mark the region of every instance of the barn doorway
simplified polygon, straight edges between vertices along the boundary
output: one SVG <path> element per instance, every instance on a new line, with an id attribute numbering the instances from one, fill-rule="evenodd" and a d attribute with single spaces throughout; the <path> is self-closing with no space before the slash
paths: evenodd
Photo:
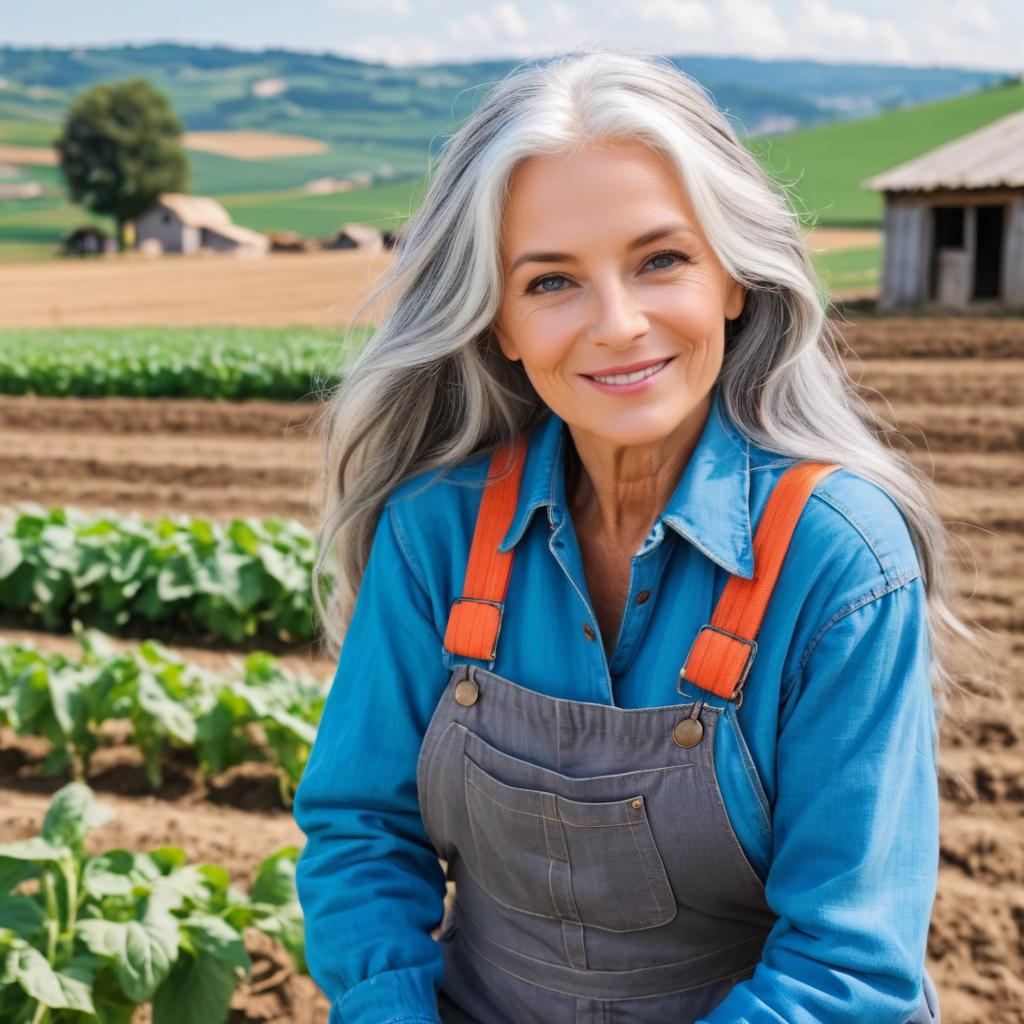
<path id="1" fill-rule="evenodd" d="M 957 253 L 963 253 L 965 249 L 965 206 L 937 206 L 932 208 L 933 223 L 932 230 L 934 240 L 930 256 L 929 275 L 929 297 L 933 299 L 938 298 L 949 290 L 942 279 L 944 273 L 948 277 L 950 273 L 949 263 L 951 258 L 944 253 L 951 250 Z"/>
<path id="2" fill-rule="evenodd" d="M 975 207 L 976 225 L 976 238 L 972 298 L 977 299 L 999 299 L 1001 290 L 1003 242 L 1006 207 L 1002 205 L 987 205 Z"/>

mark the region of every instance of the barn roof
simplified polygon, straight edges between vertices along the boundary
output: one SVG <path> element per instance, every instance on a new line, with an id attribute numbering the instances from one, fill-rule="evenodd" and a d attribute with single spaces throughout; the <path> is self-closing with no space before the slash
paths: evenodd
<path id="1" fill-rule="evenodd" d="M 169 192 L 160 194 L 156 201 L 173 212 L 184 225 L 197 227 L 219 227 L 232 224 L 231 217 L 225 208 L 213 198 L 186 194 Z"/>
<path id="2" fill-rule="evenodd" d="M 222 225 L 204 225 L 209 232 L 217 234 L 228 240 L 235 242 L 240 245 L 251 245 L 266 249 L 269 245 L 269 240 L 261 233 L 233 223 Z"/>
<path id="3" fill-rule="evenodd" d="M 939 189 L 971 189 L 1001 187 L 1024 187 L 1024 109 L 1005 116 L 981 128 L 862 182 L 863 187 L 878 191 L 929 191 Z"/>

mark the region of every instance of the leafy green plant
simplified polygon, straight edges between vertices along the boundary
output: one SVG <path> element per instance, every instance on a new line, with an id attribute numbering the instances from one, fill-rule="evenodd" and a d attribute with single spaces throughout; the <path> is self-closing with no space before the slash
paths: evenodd
<path id="1" fill-rule="evenodd" d="M 143 854 L 117 848 L 91 857 L 83 852 L 88 830 L 109 820 L 111 813 L 94 802 L 91 790 L 79 783 L 70 783 L 54 795 L 38 837 L 0 845 L 0 1019 L 7 1024 L 128 1024 L 136 1007 L 151 1002 L 153 1024 L 217 1024 L 226 1020 L 232 993 L 252 966 L 244 944 L 244 929 L 252 926 L 274 937 L 288 950 L 298 971 L 305 971 L 301 913 L 293 883 L 297 848 L 284 848 L 262 862 L 255 873 L 248 896 L 231 885 L 226 870 L 214 864 L 189 865 L 182 849 L 165 846 Z"/>
<path id="2" fill-rule="evenodd" d="M 0 394 L 90 397 L 106 396 L 295 401 L 316 400 L 339 383 L 346 339 L 338 329 L 302 327 L 276 328 L 226 326 L 77 327 L 0 329 Z M 372 329 L 368 326 L 352 330 L 351 341 L 361 346 Z"/>
<path id="3" fill-rule="evenodd" d="M 298 521 L 282 517 L 234 519 L 227 524 L 182 515 L 150 521 L 134 514 L 94 517 L 72 508 L 25 505 L 21 511 L 0 510 L 0 610 L 22 614 L 29 623 L 50 630 L 66 628 L 73 618 L 110 633 L 141 624 L 158 624 L 238 642 L 263 636 L 286 642 L 312 637 L 315 623 L 311 584 L 315 545 L 311 532 Z"/>
<path id="4" fill-rule="evenodd" d="M 44 736 L 53 748 L 42 766 L 45 773 L 71 772 L 77 780 L 85 779 L 105 721 L 122 720 L 131 724 L 131 740 L 143 754 L 150 784 L 155 790 L 162 784 L 164 756 L 168 745 L 195 750 L 202 770 L 209 775 L 246 761 L 269 761 L 276 766 L 282 802 L 289 804 L 309 754 L 327 691 L 320 681 L 295 677 L 267 652 L 253 652 L 241 665 L 241 677 L 222 678 L 179 659 L 159 643 L 147 640 L 131 651 L 115 651 L 102 634 L 76 624 L 76 633 L 84 655 L 77 663 L 59 652 L 45 653 L 27 644 L 0 644 L 0 724 L 7 724 L 18 734 Z"/>

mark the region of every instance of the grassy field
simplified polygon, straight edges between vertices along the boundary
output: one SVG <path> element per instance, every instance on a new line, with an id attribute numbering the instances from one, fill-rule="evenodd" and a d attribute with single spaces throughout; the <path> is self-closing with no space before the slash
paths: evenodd
<path id="1" fill-rule="evenodd" d="M 750 145 L 766 169 L 795 192 L 797 208 L 808 221 L 826 225 L 867 226 L 880 224 L 882 213 L 882 195 L 861 188 L 862 181 L 987 124 L 1007 114 L 1024 109 L 1024 84 L 1018 84 L 868 118 L 833 124 L 801 132 L 753 140 Z"/>
<path id="2" fill-rule="evenodd" d="M 1024 107 L 1024 84 L 1019 83 L 859 120 L 844 121 L 801 132 L 747 140 L 765 169 L 785 186 L 804 223 L 826 226 L 878 226 L 883 202 L 879 194 L 862 188 L 861 181 Z M 238 224 L 262 231 L 291 229 L 312 236 L 329 234 L 346 221 L 360 221 L 386 229 L 396 227 L 415 209 L 426 187 L 426 176 L 410 176 L 356 190 L 323 196 L 304 193 L 299 186 L 317 176 L 343 175 L 366 161 L 355 139 L 350 146 L 336 142 L 327 153 L 254 161 L 242 160 L 191 150 L 193 192 L 217 196 Z M 58 168 L 52 167 L 24 167 L 21 180 L 40 180 L 47 194 L 36 200 L 0 201 L 0 260 L 39 258 L 43 246 L 57 247 L 61 235 L 78 224 L 94 220 L 109 229 L 111 224 L 66 201 Z M 47 146 L 54 126 L 0 121 L 0 142 Z M 397 166 L 408 166 L 410 151 L 396 140 L 377 138 L 371 125 L 365 127 L 376 158 L 382 144 L 388 144 Z M 845 253 L 836 273 L 871 272 L 871 254 L 865 250 L 857 260 Z"/>
<path id="3" fill-rule="evenodd" d="M 861 248 L 854 248 L 820 254 L 812 252 L 812 259 L 820 276 L 831 291 L 853 288 L 867 288 L 879 286 L 882 258 L 882 246 L 870 246 Z"/>

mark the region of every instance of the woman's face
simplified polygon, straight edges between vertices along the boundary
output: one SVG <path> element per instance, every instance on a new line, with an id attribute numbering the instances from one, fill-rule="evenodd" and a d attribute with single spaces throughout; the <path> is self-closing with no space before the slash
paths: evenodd
<path id="1" fill-rule="evenodd" d="M 502 227 L 503 296 L 493 328 L 505 357 L 520 361 L 541 399 L 572 427 L 618 446 L 651 444 L 676 433 L 702 409 L 720 371 L 724 350 L 724 323 L 742 312 L 745 291 L 724 270 L 705 239 L 685 193 L 665 159 L 636 141 L 615 140 L 572 153 L 529 157 L 514 170 Z M 597 382 L 593 376 L 614 374 L 618 368 L 666 362 L 662 368 L 640 383 Z"/>

